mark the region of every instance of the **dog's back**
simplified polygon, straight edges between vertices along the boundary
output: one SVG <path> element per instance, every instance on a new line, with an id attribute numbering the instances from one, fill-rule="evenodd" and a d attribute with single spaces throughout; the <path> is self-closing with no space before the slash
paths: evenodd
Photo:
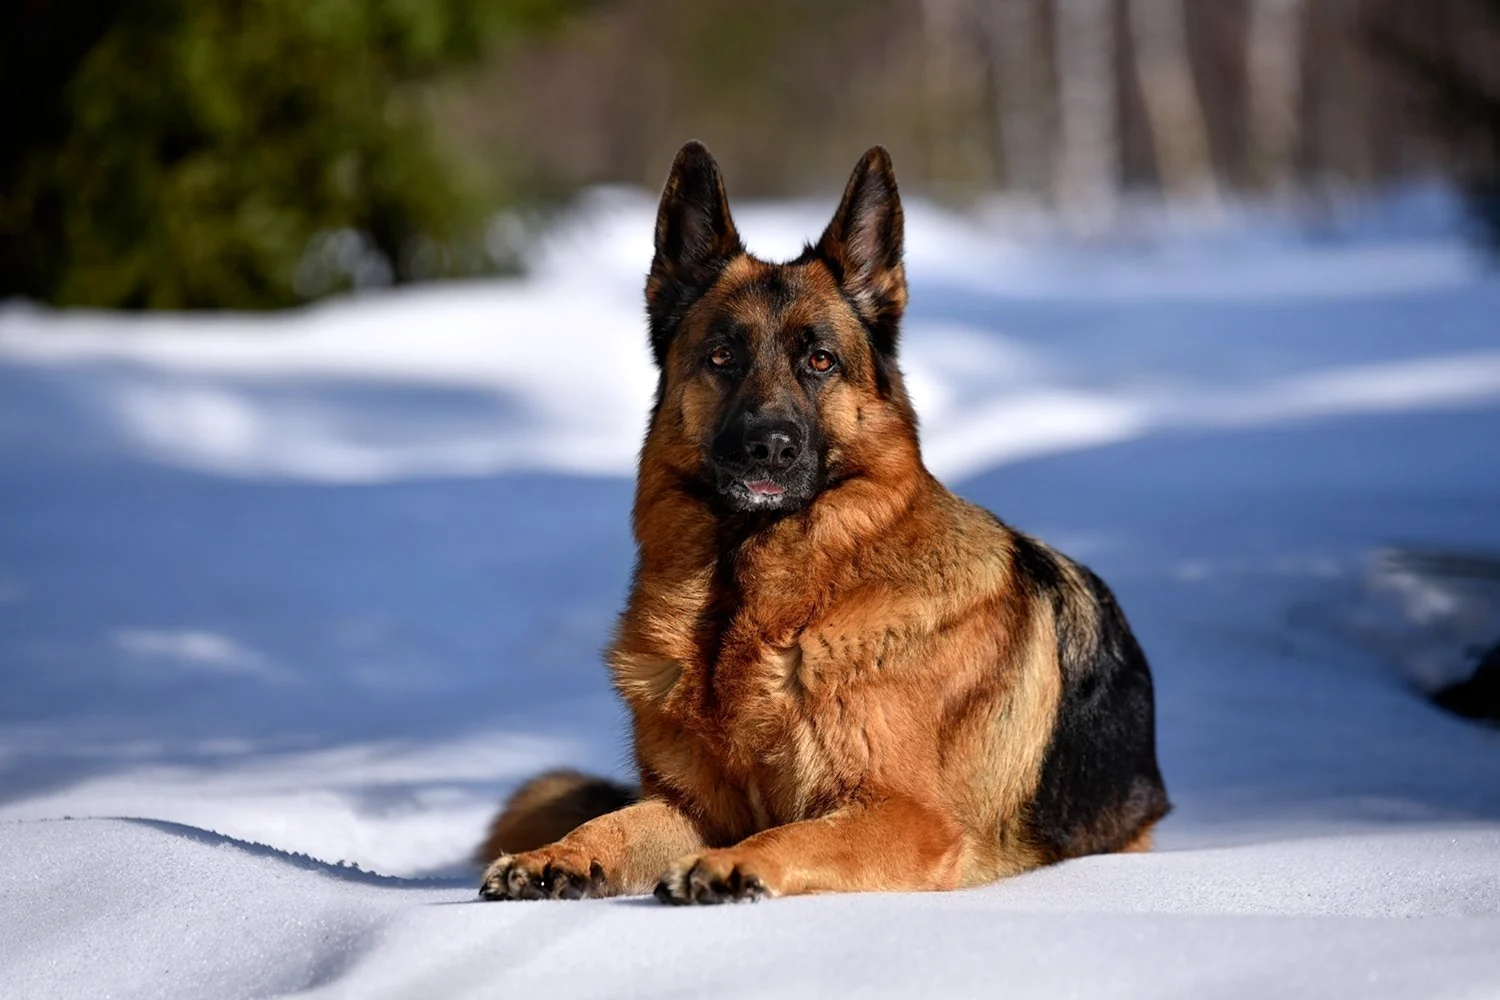
<path id="1" fill-rule="evenodd" d="M 1096 574 L 1027 536 L 1013 532 L 1017 567 L 1039 599 L 1051 604 L 1055 618 L 1062 689 L 1052 734 L 1029 816 L 1035 836 L 1054 860 L 1090 854 L 1149 847 L 1150 829 L 1170 808 L 1156 758 L 1153 682 L 1147 661 L 1110 589 Z"/>

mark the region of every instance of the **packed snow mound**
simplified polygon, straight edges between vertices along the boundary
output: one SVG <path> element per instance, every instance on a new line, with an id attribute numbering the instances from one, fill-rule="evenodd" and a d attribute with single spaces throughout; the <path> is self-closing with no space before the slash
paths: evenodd
<path id="1" fill-rule="evenodd" d="M 75 996 L 219 998 L 282 995 L 325 982 L 353 962 L 382 922 L 401 907 L 452 897 L 454 893 L 408 889 L 396 880 L 378 878 L 216 836 L 190 827 L 119 820 L 0 823 L 0 884 L 5 888 L 0 920 L 7 945 L 0 961 L 0 996 L 22 998 Z"/>

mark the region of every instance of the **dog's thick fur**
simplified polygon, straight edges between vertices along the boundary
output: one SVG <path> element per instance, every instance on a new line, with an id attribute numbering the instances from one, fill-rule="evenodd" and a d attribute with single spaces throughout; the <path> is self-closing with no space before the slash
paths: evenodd
<path id="1" fill-rule="evenodd" d="M 493 827 L 481 893 L 491 899 L 575 898 L 649 892 L 673 903 L 705 903 L 830 891 L 931 890 L 972 886 L 1080 854 L 1147 849 L 1152 826 L 1169 808 L 1156 760 L 1152 680 L 1145 660 L 1108 588 L 1095 574 L 947 491 L 922 465 L 914 416 L 896 361 L 898 325 L 907 297 L 902 258 L 902 214 L 889 156 L 878 147 L 864 155 L 822 240 L 789 264 L 768 264 L 743 251 L 716 164 L 705 147 L 691 142 L 678 154 L 663 194 L 646 297 L 660 388 L 640 461 L 634 518 L 639 557 L 628 605 L 608 656 L 615 685 L 632 713 L 640 790 L 632 792 L 569 773 L 543 776 L 514 798 Z"/>

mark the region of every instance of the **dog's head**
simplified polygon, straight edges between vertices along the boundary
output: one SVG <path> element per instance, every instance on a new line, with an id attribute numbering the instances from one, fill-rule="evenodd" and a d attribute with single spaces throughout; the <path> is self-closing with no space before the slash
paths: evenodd
<path id="1" fill-rule="evenodd" d="M 705 146 L 692 141 L 677 154 L 662 197 L 655 229 L 655 253 L 645 290 L 653 353 L 662 377 L 645 456 L 728 512 L 782 514 L 804 509 L 827 487 L 856 476 L 877 476 L 900 455 L 908 466 L 915 461 L 915 423 L 895 360 L 898 330 L 907 295 L 902 259 L 903 217 L 890 158 L 882 147 L 870 149 L 855 168 L 836 213 L 818 242 L 787 264 L 768 263 L 746 254 L 732 218 L 718 166 Z"/>

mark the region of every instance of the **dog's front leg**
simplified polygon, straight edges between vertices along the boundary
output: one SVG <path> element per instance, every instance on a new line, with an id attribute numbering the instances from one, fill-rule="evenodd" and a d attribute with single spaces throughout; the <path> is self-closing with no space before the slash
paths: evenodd
<path id="1" fill-rule="evenodd" d="M 670 903 L 714 903 L 823 892 L 938 890 L 956 888 L 961 882 L 965 839 L 961 825 L 942 810 L 904 797 L 889 797 L 868 805 L 850 806 L 820 818 L 765 830 L 730 848 L 693 852 L 674 861 L 656 888 L 657 898 Z"/>
<path id="2" fill-rule="evenodd" d="M 586 822 L 557 842 L 526 853 L 499 856 L 488 868 L 481 883 L 480 896 L 493 900 L 575 899 L 648 893 L 672 860 L 687 852 L 702 849 L 703 839 L 687 816 L 662 800 L 648 799 Z"/>

